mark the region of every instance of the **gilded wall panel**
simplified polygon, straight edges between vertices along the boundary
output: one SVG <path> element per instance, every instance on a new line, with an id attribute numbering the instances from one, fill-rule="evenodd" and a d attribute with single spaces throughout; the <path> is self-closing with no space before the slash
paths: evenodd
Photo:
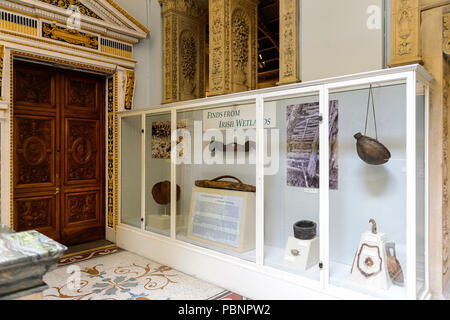
<path id="1" fill-rule="evenodd" d="M 391 60 L 389 64 L 391 66 L 396 66 L 422 62 L 421 54 L 420 31 L 420 17 L 419 0 L 392 0 L 391 5 Z"/>
<path id="2" fill-rule="evenodd" d="M 298 32 L 299 32 L 298 15 L 298 0 L 280 0 L 280 61 L 279 80 L 279 84 L 284 84 L 296 82 L 300 80 L 299 76 L 298 55 L 299 50 L 298 41 L 299 37 Z"/>
<path id="3" fill-rule="evenodd" d="M 442 46 L 443 51 L 447 58 L 450 58 L 450 12 L 443 14 L 443 42 Z"/>
<path id="4" fill-rule="evenodd" d="M 257 81 L 257 3 L 251 0 L 211 0 L 209 3 L 209 54 L 210 67 L 209 78 L 209 95 L 217 95 L 229 93 L 256 89 Z"/>
<path id="5" fill-rule="evenodd" d="M 205 93 L 204 76 L 205 42 L 206 9 L 205 5 L 196 0 L 184 0 L 180 1 L 170 0 L 161 0 L 163 20 L 164 39 L 163 42 L 163 75 L 164 80 L 163 103 L 194 99 L 204 97 Z"/>
<path id="6" fill-rule="evenodd" d="M 125 101 L 124 108 L 127 110 L 131 110 L 134 93 L 135 83 L 135 75 L 134 71 L 128 70 L 126 70 L 126 78 L 125 97 Z"/>

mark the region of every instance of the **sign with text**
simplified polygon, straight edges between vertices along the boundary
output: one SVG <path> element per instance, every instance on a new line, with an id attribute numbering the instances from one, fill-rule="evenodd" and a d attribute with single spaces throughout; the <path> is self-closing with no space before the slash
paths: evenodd
<path id="1" fill-rule="evenodd" d="M 256 109 L 254 104 L 247 105 L 241 105 L 229 107 L 209 109 L 203 111 L 203 130 L 216 129 L 222 130 L 231 129 L 256 129 Z M 272 128 L 276 126 L 276 103 L 274 102 L 264 103 L 264 128 Z"/>
<path id="2" fill-rule="evenodd" d="M 191 215 L 190 231 L 190 235 L 237 248 L 239 245 L 240 231 L 240 227 L 243 202 L 243 198 L 217 194 L 212 194 L 200 192 L 195 192 L 193 207 Z"/>

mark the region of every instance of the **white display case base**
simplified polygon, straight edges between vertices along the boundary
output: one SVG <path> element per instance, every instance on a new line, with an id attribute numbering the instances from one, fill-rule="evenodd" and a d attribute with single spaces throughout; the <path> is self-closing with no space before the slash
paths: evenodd
<path id="1" fill-rule="evenodd" d="M 147 214 L 146 219 L 146 225 L 152 228 L 163 230 L 171 229 L 170 228 L 170 215 L 152 214 Z M 184 224 L 184 216 L 180 215 L 176 215 L 176 225 L 179 226 L 183 226 Z"/>
<path id="2" fill-rule="evenodd" d="M 289 267 L 302 270 L 306 270 L 310 268 L 319 263 L 320 246 L 320 241 L 318 237 L 316 237 L 310 240 L 301 240 L 294 237 L 290 236 L 287 242 L 284 257 L 284 264 Z"/>

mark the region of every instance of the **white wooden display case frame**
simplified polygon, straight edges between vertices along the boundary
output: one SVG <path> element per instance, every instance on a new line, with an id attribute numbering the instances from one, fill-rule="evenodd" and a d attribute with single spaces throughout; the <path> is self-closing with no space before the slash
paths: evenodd
<path id="1" fill-rule="evenodd" d="M 145 167 L 145 133 L 141 135 L 141 228 L 136 228 L 122 223 L 119 216 L 116 239 L 120 247 L 144 256 L 253 299 L 375 299 L 379 298 L 396 299 L 430 299 L 429 285 L 428 214 L 428 160 L 429 84 L 432 78 L 419 64 L 406 66 L 301 83 L 176 103 L 155 107 L 123 112 L 119 114 L 119 148 L 121 144 L 121 118 L 133 116 L 141 116 L 141 128 L 145 129 L 146 116 L 154 114 L 171 113 L 172 129 L 177 122 L 177 112 L 229 104 L 254 102 L 256 107 L 256 205 L 256 258 L 254 262 L 186 242 L 177 238 L 176 229 L 176 203 L 171 201 L 171 228 L 169 237 L 146 230 L 145 213 L 145 170 L 152 170 Z M 329 247 L 330 235 L 329 212 L 329 142 L 328 131 L 329 93 L 334 90 L 359 87 L 366 88 L 369 83 L 387 84 L 402 82 L 406 84 L 406 246 L 406 294 L 397 296 L 380 296 L 369 291 L 365 293 L 330 284 L 330 268 Z M 319 98 L 319 111 L 323 119 L 319 127 L 320 135 L 320 187 L 320 220 L 319 226 L 320 242 L 320 260 L 323 265 L 320 271 L 320 282 L 315 280 L 264 265 L 264 156 L 262 152 L 264 145 L 263 121 L 264 117 L 264 99 L 294 97 L 305 94 L 317 94 Z M 425 87 L 424 125 L 425 141 L 425 217 L 424 221 L 425 257 L 425 276 L 423 290 L 418 293 L 416 285 L 416 100 L 416 81 Z M 171 198 L 176 199 L 176 164 L 172 160 L 171 167 Z M 175 160 L 176 148 L 171 149 L 171 158 Z M 121 187 L 119 183 L 119 209 L 120 207 Z M 121 164 L 121 153 L 119 149 L 119 162 Z M 175 145 L 174 135 L 171 144 Z"/>

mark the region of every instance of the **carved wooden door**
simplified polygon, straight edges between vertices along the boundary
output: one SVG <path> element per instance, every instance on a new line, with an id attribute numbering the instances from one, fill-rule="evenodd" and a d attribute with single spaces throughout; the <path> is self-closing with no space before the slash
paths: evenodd
<path id="1" fill-rule="evenodd" d="M 100 239 L 104 237 L 104 107 L 104 79 L 93 75 L 57 69 L 21 62 L 15 62 L 14 67 L 14 193 L 14 226 L 17 231 L 35 229 L 62 243 L 69 245 Z"/>

